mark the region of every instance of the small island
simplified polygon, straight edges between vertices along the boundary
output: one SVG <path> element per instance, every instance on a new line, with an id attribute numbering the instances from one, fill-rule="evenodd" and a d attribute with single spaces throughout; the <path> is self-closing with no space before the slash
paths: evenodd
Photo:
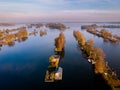
<path id="1" fill-rule="evenodd" d="M 39 34 L 40 32 L 40 36 L 46 35 L 47 33 L 47 31 L 45 30 L 40 30 Z"/>
<path id="2" fill-rule="evenodd" d="M 61 32 L 58 37 L 55 38 L 55 50 L 56 52 L 60 52 L 63 51 L 65 42 L 65 37 L 63 33 Z"/>
<path id="3" fill-rule="evenodd" d="M 95 24 L 91 25 L 83 26 L 80 27 L 86 29 L 86 31 L 99 37 L 101 37 L 106 41 L 108 41 L 112 43 L 119 43 L 120 41 L 120 36 L 115 34 L 115 35 L 110 32 L 107 30 L 106 29 L 98 30 L 96 29 L 100 26 L 98 26 Z"/>
<path id="4" fill-rule="evenodd" d="M 2 31 L 0 31 L 0 40 L 2 41 L 0 43 L 1 45 L 9 45 L 9 46 L 14 45 L 14 41 L 25 41 L 27 38 L 28 37 L 28 33 L 26 29 L 26 27 L 19 27 L 19 28 L 15 28 L 15 29 L 6 29 L 6 30 L 2 30 Z M 15 32 L 14 31 L 15 31 Z M 13 32 L 14 32 L 14 33 Z"/>
<path id="5" fill-rule="evenodd" d="M 8 28 L 0 30 L 0 47 L 4 46 L 2 45 L 6 45 L 10 46 L 10 47 L 15 45 L 15 41 L 21 42 L 27 40 L 28 37 L 32 35 L 36 36 L 39 32 L 40 37 L 41 36 L 46 35 L 47 34 L 47 30 L 38 30 L 37 28 L 43 27 L 41 26 L 44 24 L 39 23 L 37 24 L 30 24 L 25 26 L 21 26 L 16 28 L 17 27 L 12 28 L 14 27 L 10 28 Z M 31 28 L 34 27 L 32 31 L 28 31 L 30 27 Z M 0 49 L 1 51 L 1 47 Z"/>
<path id="6" fill-rule="evenodd" d="M 39 28 L 43 26 L 43 24 L 41 23 L 38 23 L 34 24 L 29 24 L 28 23 L 27 28 L 31 28 L 34 27 Z"/>
<path id="7" fill-rule="evenodd" d="M 45 26 L 48 28 L 53 29 L 55 29 L 64 30 L 68 28 L 63 24 L 61 23 L 47 23 Z"/>

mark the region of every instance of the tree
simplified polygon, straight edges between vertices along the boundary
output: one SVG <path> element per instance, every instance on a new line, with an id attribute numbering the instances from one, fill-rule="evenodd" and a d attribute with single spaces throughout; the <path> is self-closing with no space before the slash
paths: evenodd
<path id="1" fill-rule="evenodd" d="M 62 51 L 64 47 L 65 39 L 63 32 L 62 34 L 61 32 L 57 38 L 55 38 L 55 51 Z"/>

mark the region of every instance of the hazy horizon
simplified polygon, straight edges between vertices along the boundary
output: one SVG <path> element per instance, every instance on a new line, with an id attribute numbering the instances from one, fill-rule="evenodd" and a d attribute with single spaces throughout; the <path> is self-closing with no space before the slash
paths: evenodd
<path id="1" fill-rule="evenodd" d="M 1 0 L 0 3 L 0 13 L 1 11 L 0 18 L 0 22 L 11 22 L 15 23 L 30 22 L 120 22 L 120 4 L 119 6 L 120 0 L 83 0 L 16 0 Z"/>

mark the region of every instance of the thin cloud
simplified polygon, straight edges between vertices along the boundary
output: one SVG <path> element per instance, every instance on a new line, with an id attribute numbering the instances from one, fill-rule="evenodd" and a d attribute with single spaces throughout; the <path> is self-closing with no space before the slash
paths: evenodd
<path id="1" fill-rule="evenodd" d="M 32 12 L 27 14 L 25 13 L 5 13 L 4 11 L 3 15 L 0 16 L 1 20 L 4 21 L 8 21 L 6 20 L 13 21 L 28 21 L 32 20 L 37 21 L 42 20 L 45 21 L 43 20 L 55 21 L 62 20 L 71 21 L 69 20 L 76 21 L 90 21 L 88 22 L 92 21 L 90 22 L 95 21 L 120 21 L 120 11 L 114 10 L 115 11 L 108 10 L 110 11 L 106 10 L 98 10 L 100 11 L 96 10 L 67 10 L 63 11 L 54 11 L 51 13 L 32 13 Z M 5 17 L 7 18 L 2 18 Z"/>
<path id="2" fill-rule="evenodd" d="M 96 20 L 100 21 L 102 20 L 104 21 L 109 19 L 110 20 L 116 21 L 120 21 L 120 6 L 119 4 L 120 0 L 84 0 L 18 0 L 20 1 L 12 0 L 1 0 L 0 3 L 0 20 L 3 21 L 17 21 L 33 20 L 37 21 L 37 19 L 40 20 L 76 20 L 86 20 L 90 21 Z"/>

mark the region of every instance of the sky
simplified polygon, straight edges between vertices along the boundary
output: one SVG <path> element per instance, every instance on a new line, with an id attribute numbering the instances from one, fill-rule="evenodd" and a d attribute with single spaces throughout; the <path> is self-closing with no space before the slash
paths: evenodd
<path id="1" fill-rule="evenodd" d="M 60 22 L 120 22 L 120 0 L 0 0 L 0 22 L 53 22 L 51 21 Z"/>

